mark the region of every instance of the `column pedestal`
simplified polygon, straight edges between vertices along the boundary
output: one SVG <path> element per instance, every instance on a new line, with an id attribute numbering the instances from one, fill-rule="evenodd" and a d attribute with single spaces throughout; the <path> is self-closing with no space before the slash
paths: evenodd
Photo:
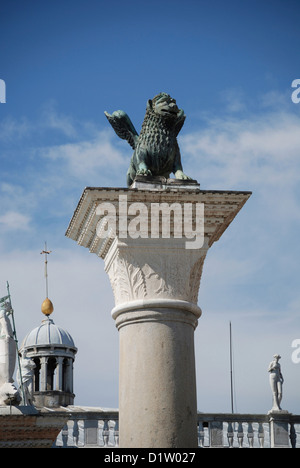
<path id="1" fill-rule="evenodd" d="M 228 192 L 200 191 L 198 185 L 173 183 L 159 186 L 145 183 L 132 189 L 114 189 L 86 188 L 68 228 L 66 235 L 104 259 L 106 271 L 110 279 L 115 299 L 115 307 L 112 312 L 120 337 L 119 425 L 120 447 L 175 448 L 186 448 L 197 447 L 197 412 L 194 344 L 194 333 L 201 311 L 197 304 L 199 288 L 203 265 L 208 249 L 217 241 L 250 196 L 250 192 Z M 191 244 L 191 237 L 187 233 L 187 222 L 198 229 L 197 243 Z M 205 213 L 202 222 L 197 217 L 197 213 Z M 170 228 L 166 235 L 165 226 L 168 220 Z M 102 236 L 108 226 L 110 235 Z M 158 215 L 157 207 L 161 208 L 162 216 Z M 175 213 L 173 219 L 169 216 L 171 211 Z M 204 210 L 196 210 L 201 205 Z M 163 223 L 157 228 L 159 220 Z"/>
<path id="2" fill-rule="evenodd" d="M 285 410 L 273 411 L 272 410 L 268 413 L 270 418 L 269 422 L 270 426 L 270 440 L 271 448 L 290 448 L 289 424 L 291 417 L 291 413 Z"/>

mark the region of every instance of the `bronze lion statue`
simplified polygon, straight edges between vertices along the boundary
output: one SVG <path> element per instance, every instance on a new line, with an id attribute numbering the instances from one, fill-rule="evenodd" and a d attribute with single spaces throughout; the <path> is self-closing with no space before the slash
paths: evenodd
<path id="1" fill-rule="evenodd" d="M 130 186 L 137 175 L 162 176 L 169 178 L 170 174 L 174 173 L 176 179 L 192 179 L 184 174 L 182 166 L 180 152 L 177 140 L 177 136 L 183 125 L 186 117 L 183 110 L 178 108 L 176 100 L 166 93 L 160 93 L 151 100 L 148 100 L 145 116 L 140 134 L 137 133 L 128 115 L 123 110 L 118 110 L 109 115 L 105 110 L 106 117 L 119 137 L 128 141 L 128 142 L 134 150 L 127 174 L 127 185 Z"/>

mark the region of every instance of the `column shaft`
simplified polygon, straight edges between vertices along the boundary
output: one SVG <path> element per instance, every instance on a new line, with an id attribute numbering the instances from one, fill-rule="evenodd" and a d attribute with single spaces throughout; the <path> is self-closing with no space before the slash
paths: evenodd
<path id="1" fill-rule="evenodd" d="M 119 425 L 120 447 L 162 447 L 186 448 L 197 446 L 197 413 L 194 345 L 194 329 L 201 311 L 196 307 L 190 307 L 182 301 L 153 301 L 149 300 L 138 306 L 137 301 L 132 303 L 132 310 L 129 303 L 121 313 L 119 308 L 115 308 L 113 312 L 119 330 L 120 340 L 120 378 L 119 405 L 120 413 Z"/>

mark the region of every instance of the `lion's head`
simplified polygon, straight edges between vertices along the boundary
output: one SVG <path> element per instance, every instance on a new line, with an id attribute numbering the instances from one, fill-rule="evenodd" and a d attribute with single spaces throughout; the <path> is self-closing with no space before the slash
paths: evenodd
<path id="1" fill-rule="evenodd" d="M 161 93 L 157 95 L 151 100 L 148 100 L 147 109 L 152 110 L 156 114 L 163 117 L 168 118 L 176 119 L 184 112 L 179 109 L 176 103 L 176 100 L 172 98 L 169 94 L 165 93 Z"/>

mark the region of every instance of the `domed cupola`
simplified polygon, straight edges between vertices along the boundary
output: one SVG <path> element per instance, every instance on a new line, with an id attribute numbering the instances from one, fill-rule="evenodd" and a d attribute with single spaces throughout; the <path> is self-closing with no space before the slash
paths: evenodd
<path id="1" fill-rule="evenodd" d="M 77 349 L 71 336 L 67 331 L 57 326 L 50 317 L 54 309 L 52 302 L 47 296 L 42 305 L 41 309 L 45 317 L 39 326 L 35 328 L 27 334 L 22 343 L 20 350 L 21 360 L 29 362 L 33 361 L 34 367 L 31 377 L 31 383 L 32 403 L 38 407 L 44 406 L 49 407 L 65 406 L 74 404 L 73 381 L 73 365 Z M 44 251 L 42 253 L 48 254 L 50 252 Z"/>
<path id="2" fill-rule="evenodd" d="M 52 407 L 72 405 L 74 403 L 73 382 L 73 364 L 77 350 L 70 334 L 65 330 L 57 326 L 47 313 L 45 318 L 40 325 L 27 334 L 22 343 L 20 351 L 21 355 L 32 360 L 35 365 L 32 387 L 33 393 L 33 404 L 36 406 L 43 406 Z M 53 308 L 50 300 L 46 299 L 43 304 L 48 300 Z"/>
<path id="3" fill-rule="evenodd" d="M 74 342 L 71 336 L 68 332 L 61 328 L 57 326 L 47 313 L 45 320 L 44 318 L 39 326 L 37 327 L 27 334 L 27 335 L 23 341 L 23 346 L 27 348 L 28 347 L 50 346 L 52 345 L 56 347 L 61 346 L 61 347 L 70 348 L 76 349 Z"/>

